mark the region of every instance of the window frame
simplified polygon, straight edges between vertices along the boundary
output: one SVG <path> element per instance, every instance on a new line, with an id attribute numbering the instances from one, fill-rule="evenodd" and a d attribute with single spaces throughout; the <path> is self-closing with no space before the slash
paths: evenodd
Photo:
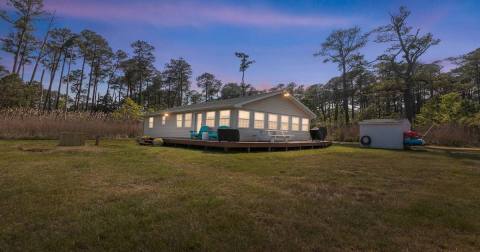
<path id="1" fill-rule="evenodd" d="M 280 130 L 288 131 L 290 129 L 290 125 L 289 124 L 290 120 L 288 115 L 280 115 Z M 283 118 L 284 120 L 286 117 L 286 122 L 285 122 L 284 122 Z M 286 129 L 284 128 L 285 124 L 286 123 Z"/>
<path id="2" fill-rule="evenodd" d="M 292 116 L 291 121 L 291 130 L 294 131 L 300 131 L 300 117 L 294 116 Z M 295 118 L 297 122 L 295 123 L 294 124 Z M 296 127 L 293 126 L 296 125 Z"/>
<path id="3" fill-rule="evenodd" d="M 207 113 L 206 111 L 205 121 L 205 125 L 209 127 L 215 127 L 216 113 L 215 111 L 208 111 Z M 209 118 L 209 114 L 211 115 L 213 112 L 213 118 Z M 211 125 L 209 125 L 209 121 L 212 122 L 213 120 L 213 124 Z"/>
<path id="4" fill-rule="evenodd" d="M 268 125 L 267 125 L 269 130 L 277 130 L 278 128 L 278 114 L 268 113 Z M 275 128 L 271 127 L 271 123 L 273 122 L 271 119 L 271 117 L 275 117 Z"/>
<path id="5" fill-rule="evenodd" d="M 202 124 L 203 118 L 203 114 L 201 111 L 200 113 L 196 113 L 195 120 L 195 131 L 198 132 L 199 132 L 202 126 L 203 126 Z"/>
<path id="6" fill-rule="evenodd" d="M 193 114 L 191 113 L 185 113 L 184 116 L 184 121 L 183 123 L 184 127 L 189 128 L 193 127 L 192 126 Z M 187 121 L 187 116 L 188 114 L 190 119 L 188 120 Z M 188 121 L 188 126 L 187 124 Z"/>
<path id="7" fill-rule="evenodd" d="M 219 126 L 225 126 L 230 127 L 231 123 L 231 110 L 220 110 L 219 113 Z M 228 112 L 228 117 L 225 117 L 225 115 L 221 113 L 226 113 L 224 112 Z M 227 120 L 227 123 L 222 123 L 222 120 Z"/>
<path id="8" fill-rule="evenodd" d="M 183 114 L 177 114 L 176 117 L 176 124 L 177 128 L 182 128 L 183 126 Z M 180 127 L 179 125 L 180 123 Z"/>
<path id="9" fill-rule="evenodd" d="M 238 128 L 250 128 L 250 111 L 244 110 L 238 110 Z M 242 118 L 241 115 L 243 111 L 245 115 L 248 115 L 247 118 Z M 243 127 L 242 122 L 246 122 L 246 126 L 244 126 Z"/>
<path id="10" fill-rule="evenodd" d="M 151 129 L 154 127 L 154 117 L 149 117 L 148 122 L 148 128 Z"/>
<path id="11" fill-rule="evenodd" d="M 309 131 L 310 127 L 310 120 L 307 118 L 302 118 L 301 123 L 301 130 L 304 131 Z M 305 124 L 304 122 L 306 121 L 307 123 Z M 306 124 L 306 128 L 305 126 Z"/>
<path id="12" fill-rule="evenodd" d="M 263 112 L 254 112 L 254 129 L 265 129 L 265 113 Z M 261 114 L 262 119 L 260 120 L 257 119 L 257 115 L 258 115 Z M 257 126 L 257 122 L 258 123 L 261 122 L 261 126 Z"/>

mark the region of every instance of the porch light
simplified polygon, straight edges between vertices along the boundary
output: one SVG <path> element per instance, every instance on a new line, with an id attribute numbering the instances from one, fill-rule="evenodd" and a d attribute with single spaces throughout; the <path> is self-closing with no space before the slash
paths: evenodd
<path id="1" fill-rule="evenodd" d="M 164 116 L 168 117 L 170 115 L 167 113 L 165 113 Z"/>
<path id="2" fill-rule="evenodd" d="M 285 96 L 283 97 L 289 97 L 291 95 L 287 92 L 286 91 L 283 95 Z"/>

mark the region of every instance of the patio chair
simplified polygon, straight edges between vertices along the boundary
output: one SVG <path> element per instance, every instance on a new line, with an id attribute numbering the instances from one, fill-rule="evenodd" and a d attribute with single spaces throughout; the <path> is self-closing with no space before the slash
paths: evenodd
<path id="1" fill-rule="evenodd" d="M 210 130 L 211 129 L 207 126 L 201 126 L 201 127 L 198 133 L 197 133 L 194 131 L 190 131 L 190 135 L 192 139 L 202 139 L 202 136 L 205 131 L 206 133 L 207 131 L 209 140 L 216 140 L 218 139 L 218 135 L 216 131 Z"/>

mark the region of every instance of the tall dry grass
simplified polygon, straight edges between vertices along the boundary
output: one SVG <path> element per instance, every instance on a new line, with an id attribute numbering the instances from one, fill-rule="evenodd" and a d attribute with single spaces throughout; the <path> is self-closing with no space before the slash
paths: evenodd
<path id="1" fill-rule="evenodd" d="M 421 134 L 428 133 L 423 137 L 427 144 L 448 146 L 465 147 L 476 147 L 480 146 L 480 129 L 476 127 L 468 126 L 457 124 L 442 124 L 440 125 L 436 125 L 431 128 L 430 132 L 427 133 L 429 127 L 425 126 L 417 127 L 416 130 Z"/>
<path id="2" fill-rule="evenodd" d="M 87 134 L 91 138 L 98 136 L 112 138 L 119 138 L 134 137 L 141 134 L 141 121 L 125 120 L 115 118 L 110 114 L 98 112 L 93 113 L 87 112 L 73 112 L 53 111 L 43 113 L 35 109 L 13 108 L 15 109 L 0 109 L 0 139 L 57 139 L 62 132 L 79 132 Z"/>
<path id="3" fill-rule="evenodd" d="M 354 124 L 350 126 L 347 126 L 327 127 L 327 140 L 333 141 L 350 142 L 358 142 L 359 140 L 359 128 L 358 124 Z"/>

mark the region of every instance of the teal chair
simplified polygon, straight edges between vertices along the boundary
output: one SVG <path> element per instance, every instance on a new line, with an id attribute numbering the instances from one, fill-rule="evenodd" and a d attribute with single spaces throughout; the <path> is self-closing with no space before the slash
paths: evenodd
<path id="1" fill-rule="evenodd" d="M 208 132 L 208 136 L 209 140 L 218 140 L 218 135 L 216 131 L 212 131 L 208 126 L 201 126 L 201 127 L 198 133 L 194 131 L 190 131 L 190 135 L 192 139 L 202 139 L 202 136 L 204 132 Z"/>

